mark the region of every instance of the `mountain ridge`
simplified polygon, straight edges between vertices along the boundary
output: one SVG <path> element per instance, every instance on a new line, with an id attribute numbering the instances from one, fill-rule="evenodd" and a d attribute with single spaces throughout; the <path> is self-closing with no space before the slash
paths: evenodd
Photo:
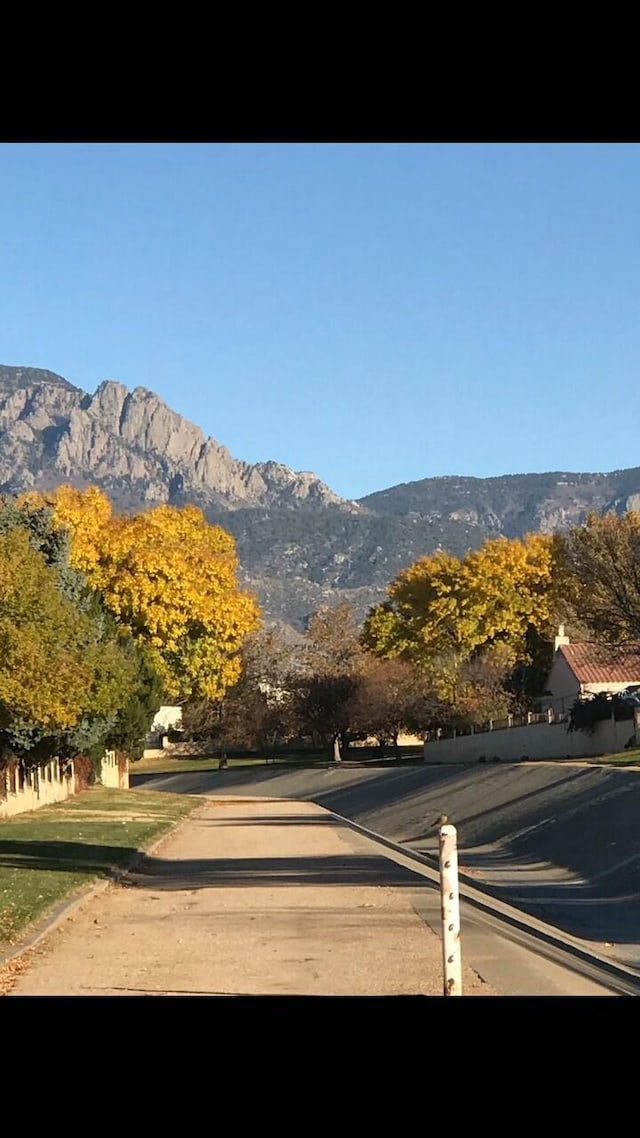
<path id="1" fill-rule="evenodd" d="M 103 487 L 119 510 L 138 510 L 164 503 L 183 505 L 190 501 L 202 508 L 210 520 L 226 527 L 236 538 L 243 581 L 257 592 L 268 619 L 302 628 L 319 605 L 349 598 L 360 617 L 379 599 L 394 576 L 418 557 L 443 548 L 460 555 L 494 536 L 518 537 L 529 531 L 551 532 L 582 521 L 588 512 L 640 508 L 640 467 L 602 473 L 554 472 L 479 477 L 448 475 L 397 484 L 352 501 L 341 497 L 311 471 L 295 471 L 274 460 L 252 464 L 234 457 L 225 446 L 174 411 L 148 387 L 130 388 L 116 380 L 104 380 L 92 395 L 47 369 L 0 365 L 0 492 L 16 494 L 32 488 L 51 489 L 62 482 Z"/>

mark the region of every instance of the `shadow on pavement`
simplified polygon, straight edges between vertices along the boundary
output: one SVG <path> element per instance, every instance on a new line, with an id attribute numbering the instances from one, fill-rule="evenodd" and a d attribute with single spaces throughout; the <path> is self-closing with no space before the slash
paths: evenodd
<path id="1" fill-rule="evenodd" d="M 214 827 L 233 826 L 243 826 L 256 827 L 265 825 L 278 827 L 283 826 L 312 826 L 327 825 L 334 828 L 350 826 L 348 822 L 332 815 L 264 815 L 252 817 L 245 815 L 235 816 L 226 814 L 225 818 L 205 819 L 199 819 L 199 827 L 210 825 Z"/>
<path id="2" fill-rule="evenodd" d="M 207 859 L 166 860 L 159 858 L 148 858 L 137 872 L 128 873 L 123 884 L 133 887 L 160 890 L 191 890 L 216 887 L 245 887 L 297 885 L 335 885 L 408 886 L 415 889 L 424 883 L 428 888 L 432 885 L 408 870 L 383 857 L 369 856 L 334 856 L 266 858 Z"/>
<path id="3" fill-rule="evenodd" d="M 135 847 L 85 844 L 81 842 L 26 840 L 22 841 L 0 840 L 0 868 L 12 868 L 84 873 L 90 872 L 108 876 L 112 869 L 130 864 L 132 859 L 139 852 Z"/>

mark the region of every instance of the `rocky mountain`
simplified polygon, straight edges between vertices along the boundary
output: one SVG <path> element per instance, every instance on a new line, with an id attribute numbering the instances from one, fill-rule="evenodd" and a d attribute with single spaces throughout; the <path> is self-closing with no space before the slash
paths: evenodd
<path id="1" fill-rule="evenodd" d="M 246 464 L 167 406 L 156 394 L 144 388 L 129 389 L 116 381 L 104 381 L 92 396 L 52 372 L 34 368 L 0 366 L 0 493 L 19 493 L 31 488 L 49 489 L 65 481 L 80 487 L 93 483 L 107 491 L 119 509 L 134 510 L 166 502 L 177 505 L 192 502 L 202 507 L 210 520 L 224 525 L 237 539 L 243 578 L 258 594 L 269 618 L 300 628 L 319 605 L 343 598 L 351 600 L 360 616 L 384 595 L 385 587 L 397 572 L 421 555 L 443 547 L 459 554 L 479 546 L 489 535 L 517 536 L 534 529 L 549 532 L 579 521 L 591 510 L 640 508 L 640 467 L 606 474 L 547 473 L 482 479 L 462 477 L 430 478 L 379 491 L 353 503 L 340 498 L 311 472 L 295 472 L 276 462 Z"/>
<path id="2" fill-rule="evenodd" d="M 342 503 L 340 499 L 312 473 L 296 473 L 275 462 L 250 465 L 234 459 L 226 449 L 168 407 L 158 396 L 143 387 L 130 391 L 122 383 L 106 380 L 92 396 L 51 372 L 37 369 L 0 366 L 0 485 L 9 490 L 22 490 L 44 482 L 66 480 L 81 484 L 89 481 L 112 486 L 120 501 L 130 498 L 133 505 L 171 501 L 176 492 L 200 496 L 229 510 L 241 505 L 262 506 L 285 502 Z"/>
<path id="3" fill-rule="evenodd" d="M 640 467 L 603 474 L 580 474 L 565 472 L 503 476 L 490 478 L 454 477 L 431 478 L 404 484 L 371 494 L 361 500 L 361 504 L 374 512 L 395 516 L 443 517 L 475 526 L 480 526 L 493 533 L 513 537 L 532 531 L 553 532 L 582 521 L 589 511 L 602 512 L 611 509 L 621 512 L 640 508 Z"/>

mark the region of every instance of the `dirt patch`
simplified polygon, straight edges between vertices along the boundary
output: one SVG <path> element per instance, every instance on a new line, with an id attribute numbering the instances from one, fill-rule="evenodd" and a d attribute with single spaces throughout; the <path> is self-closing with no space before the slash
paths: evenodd
<path id="1" fill-rule="evenodd" d="M 0 966 L 0 996 L 4 996 L 8 994 L 23 972 L 28 968 L 30 963 L 29 954 L 25 954 Z"/>

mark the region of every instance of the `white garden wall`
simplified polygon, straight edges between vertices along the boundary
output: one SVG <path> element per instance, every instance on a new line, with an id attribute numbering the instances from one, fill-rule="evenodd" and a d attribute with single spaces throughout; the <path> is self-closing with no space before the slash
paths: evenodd
<path id="1" fill-rule="evenodd" d="M 500 760 L 505 761 L 518 761 L 524 759 L 556 759 L 590 757 L 615 753 L 622 750 L 635 733 L 633 720 L 614 721 L 608 719 L 598 724 L 594 735 L 589 735 L 582 731 L 568 732 L 566 723 L 539 723 L 436 740 L 426 741 L 424 748 L 425 763 L 463 763 Z"/>
<path id="2" fill-rule="evenodd" d="M 76 778 L 72 761 L 63 772 L 59 759 L 53 759 L 45 766 L 24 772 L 18 766 L 13 770 L 4 772 L 4 785 L 0 794 L 0 818 L 9 817 L 67 799 L 76 793 Z"/>

